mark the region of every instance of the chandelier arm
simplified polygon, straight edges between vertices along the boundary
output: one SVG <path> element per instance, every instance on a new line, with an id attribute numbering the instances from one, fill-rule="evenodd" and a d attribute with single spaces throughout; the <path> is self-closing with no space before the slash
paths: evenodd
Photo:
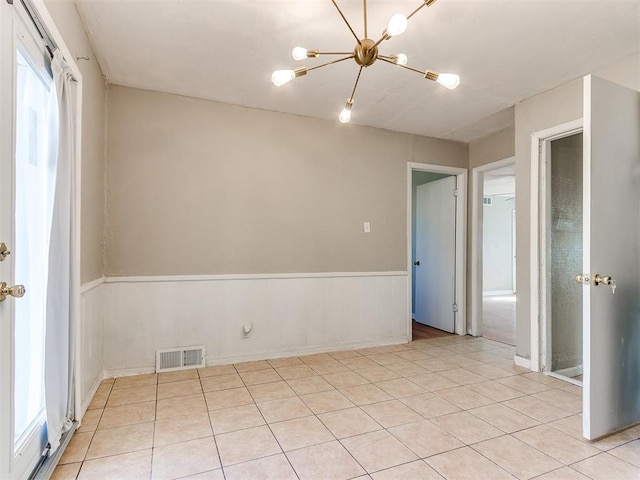
<path id="1" fill-rule="evenodd" d="M 356 40 L 359 45 L 361 44 L 361 41 L 356 34 L 346 18 L 341 10 L 337 4 L 335 0 L 331 0 L 337 10 L 347 26 Z"/>
<path id="2" fill-rule="evenodd" d="M 385 31 L 380 39 L 377 40 L 370 48 L 370 49 L 374 49 L 375 48 L 382 42 L 391 38 L 386 32 L 386 29 Z"/>
<path id="3" fill-rule="evenodd" d="M 353 52 L 322 52 L 318 51 L 317 54 L 320 55 L 353 55 Z"/>
<path id="4" fill-rule="evenodd" d="M 427 7 L 431 6 L 437 0 L 423 0 L 425 1 L 410 14 L 407 16 L 407 20 L 408 20 L 424 7 L 426 6 Z"/>
<path id="5" fill-rule="evenodd" d="M 336 60 L 322 64 L 307 68 L 306 69 L 307 72 L 326 66 L 338 63 L 346 60 L 353 59 L 355 55 L 351 55 L 346 57 Z"/>
<path id="6" fill-rule="evenodd" d="M 420 70 L 416 68 L 406 65 L 398 64 L 391 60 L 387 57 L 378 55 L 378 59 L 395 66 L 399 67 L 425 75 L 425 71 Z"/>
<path id="7" fill-rule="evenodd" d="M 352 102 L 354 97 L 356 90 L 361 75 L 362 69 L 363 71 L 363 66 L 361 66 L 358 73 L 353 89 L 349 98 Z"/>

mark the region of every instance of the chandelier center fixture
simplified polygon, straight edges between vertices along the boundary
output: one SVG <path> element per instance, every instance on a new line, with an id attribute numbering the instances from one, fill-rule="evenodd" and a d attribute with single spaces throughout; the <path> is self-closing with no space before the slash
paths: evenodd
<path id="1" fill-rule="evenodd" d="M 292 70 L 278 70 L 273 72 L 272 83 L 276 86 L 281 86 L 298 77 L 306 75 L 310 71 L 351 59 L 360 67 L 356 79 L 353 89 L 339 117 L 340 122 L 346 123 L 350 121 L 354 98 L 362 70 L 372 65 L 378 60 L 412 71 L 423 74 L 425 79 L 437 82 L 449 89 L 454 89 L 461 83 L 458 74 L 448 73 L 440 73 L 429 70 L 420 70 L 407 65 L 408 57 L 402 53 L 387 56 L 379 54 L 378 47 L 381 43 L 401 34 L 407 29 L 409 19 L 424 7 L 430 7 L 437 0 L 426 0 L 411 13 L 407 16 L 401 13 L 394 14 L 389 21 L 387 27 L 377 41 L 368 38 L 367 5 L 367 0 L 363 0 L 364 28 L 364 38 L 360 39 L 337 4 L 335 0 L 331 0 L 333 4 L 357 42 L 353 52 L 322 52 L 318 50 L 308 50 L 302 47 L 295 47 L 292 51 L 292 58 L 297 61 L 309 58 L 316 58 L 322 55 L 348 55 L 336 60 L 310 67 L 303 67 Z"/>

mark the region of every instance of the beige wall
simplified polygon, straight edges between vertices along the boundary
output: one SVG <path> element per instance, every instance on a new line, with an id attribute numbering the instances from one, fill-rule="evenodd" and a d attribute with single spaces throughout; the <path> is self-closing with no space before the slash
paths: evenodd
<path id="1" fill-rule="evenodd" d="M 81 60 L 77 62 L 83 76 L 83 86 L 81 174 L 81 187 L 82 191 L 81 204 L 81 282 L 85 283 L 103 276 L 104 198 L 105 96 L 105 84 L 102 73 L 93 53 L 73 1 L 46 0 L 45 4 L 71 53 L 76 57 L 88 56 L 90 61 Z"/>
<path id="2" fill-rule="evenodd" d="M 531 134 L 535 132 L 581 118 L 583 114 L 583 95 L 582 78 L 524 101 L 516 106 L 515 144 L 516 148 L 516 209 L 518 213 L 516 225 L 517 235 L 517 274 L 518 298 L 516 315 L 517 319 L 517 354 L 530 359 L 531 351 L 530 345 L 531 339 L 530 332 L 531 326 L 530 269 L 531 253 L 530 249 L 531 219 L 530 213 L 531 177 Z M 593 73 L 609 80 L 640 91 L 640 54 L 634 54 L 613 65 L 598 70 Z"/>
<path id="3" fill-rule="evenodd" d="M 466 167 L 469 161 L 467 145 L 381 130 L 253 109 L 112 85 L 108 93 L 107 199 L 107 276 L 279 273 L 291 272 L 386 271 L 406 270 L 407 161 Z M 363 234 L 364 221 L 371 222 L 371 233 Z"/>
<path id="4" fill-rule="evenodd" d="M 515 153 L 515 127 L 511 126 L 474 142 L 469 145 L 469 169 L 471 169 L 494 162 L 508 158 L 513 157 Z"/>

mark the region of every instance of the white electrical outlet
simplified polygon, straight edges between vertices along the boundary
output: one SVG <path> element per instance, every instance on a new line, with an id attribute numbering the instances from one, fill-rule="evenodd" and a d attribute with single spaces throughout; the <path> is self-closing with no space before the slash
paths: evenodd
<path id="1" fill-rule="evenodd" d="M 364 222 L 364 233 L 370 233 L 371 229 L 370 226 L 370 222 Z"/>

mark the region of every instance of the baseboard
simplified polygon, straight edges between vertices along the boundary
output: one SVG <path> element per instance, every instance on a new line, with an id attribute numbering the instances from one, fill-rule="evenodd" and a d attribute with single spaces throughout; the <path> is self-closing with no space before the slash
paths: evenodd
<path id="1" fill-rule="evenodd" d="M 582 365 L 578 365 L 578 366 L 561 369 L 553 371 L 554 374 L 566 377 L 573 377 L 584 374 L 583 373 L 583 367 Z"/>
<path id="2" fill-rule="evenodd" d="M 494 296 L 509 295 L 513 295 L 515 292 L 512 290 L 498 290 L 496 291 L 487 291 L 483 292 L 483 296 Z"/>
<path id="3" fill-rule="evenodd" d="M 522 367 L 531 370 L 531 360 L 527 358 L 516 355 L 514 357 L 514 362 L 516 366 Z"/>
<path id="4" fill-rule="evenodd" d="M 247 355 L 242 355 L 222 357 L 207 356 L 205 365 L 209 366 L 233 364 L 252 361 L 267 360 L 317 354 L 323 353 L 343 351 L 403 344 L 408 343 L 407 337 L 398 337 L 381 342 L 362 342 L 323 347 L 315 347 L 295 348 L 271 352 L 264 352 Z M 155 366 L 105 371 L 105 378 L 115 378 L 120 377 L 155 373 Z"/>
<path id="5" fill-rule="evenodd" d="M 86 412 L 96 392 L 102 381 L 106 377 L 102 376 L 97 376 L 94 381 L 91 387 L 82 400 L 81 405 L 81 413 L 80 417 L 76 417 L 76 421 L 81 422 L 82 418 Z"/>

